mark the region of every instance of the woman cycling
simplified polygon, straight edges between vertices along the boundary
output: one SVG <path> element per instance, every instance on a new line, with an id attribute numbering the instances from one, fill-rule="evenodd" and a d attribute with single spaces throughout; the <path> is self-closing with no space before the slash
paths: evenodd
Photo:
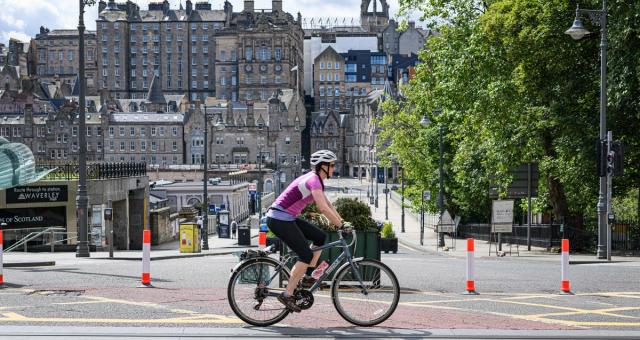
<path id="1" fill-rule="evenodd" d="M 286 291 L 279 295 L 277 299 L 290 310 L 300 313 L 300 309 L 295 302 L 294 292 L 298 282 L 306 275 L 303 281 L 304 286 L 310 285 L 315 281 L 310 275 L 315 268 L 321 253 L 320 251 L 314 253 L 312 249 L 325 243 L 326 233 L 315 226 L 303 220 L 298 217 L 304 208 L 311 203 L 315 202 L 319 210 L 333 224 L 341 227 L 346 225 L 336 210 L 324 194 L 324 180 L 331 177 L 337 158 L 335 154 L 327 149 L 312 153 L 310 161 L 315 170 L 296 178 L 277 198 L 267 213 L 267 227 L 292 250 L 297 254 L 299 259 L 294 266 L 291 275 Z M 311 247 L 308 246 L 308 240 L 312 241 Z"/>

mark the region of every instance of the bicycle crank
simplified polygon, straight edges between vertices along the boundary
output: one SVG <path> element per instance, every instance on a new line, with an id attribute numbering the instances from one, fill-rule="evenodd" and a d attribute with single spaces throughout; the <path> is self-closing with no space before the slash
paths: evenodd
<path id="1" fill-rule="evenodd" d="M 311 292 L 310 291 L 301 289 L 303 290 L 297 290 L 295 293 L 296 303 L 298 307 L 302 310 L 306 310 L 312 307 L 312 306 L 314 302 L 314 298 Z"/>

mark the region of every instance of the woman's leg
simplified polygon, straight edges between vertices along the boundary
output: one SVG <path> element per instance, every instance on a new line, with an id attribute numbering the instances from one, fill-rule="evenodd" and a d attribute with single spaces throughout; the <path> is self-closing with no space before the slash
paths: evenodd
<path id="1" fill-rule="evenodd" d="M 327 235 L 326 233 L 314 225 L 304 220 L 298 218 L 295 222 L 303 234 L 307 239 L 313 241 L 310 247 L 312 250 L 316 248 L 325 244 Z M 310 263 L 309 262 L 309 267 L 314 268 L 316 267 L 319 258 L 321 254 L 321 250 L 313 253 L 313 257 Z"/>
<path id="2" fill-rule="evenodd" d="M 307 245 L 308 242 L 296 221 L 284 221 L 268 218 L 267 222 L 269 229 L 289 247 L 293 251 L 298 255 L 299 260 L 293 267 L 287 288 L 287 295 L 293 295 L 298 283 L 305 273 L 314 256 L 311 250 Z"/>

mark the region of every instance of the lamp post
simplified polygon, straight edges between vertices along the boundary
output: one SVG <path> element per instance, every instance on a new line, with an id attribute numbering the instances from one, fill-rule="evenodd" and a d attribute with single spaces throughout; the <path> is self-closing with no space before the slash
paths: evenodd
<path id="1" fill-rule="evenodd" d="M 261 198 L 263 189 L 262 187 L 263 183 L 262 170 L 262 150 L 265 146 L 264 141 L 264 137 L 259 137 L 257 146 L 258 148 L 258 164 L 259 172 L 257 188 L 257 196 L 256 194 L 259 221 L 262 217 L 261 210 L 262 209 L 261 202 Z"/>
<path id="2" fill-rule="evenodd" d="M 204 148 L 203 171 L 203 221 L 202 250 L 209 250 L 208 237 L 208 211 L 209 207 L 208 184 L 208 126 L 209 116 L 206 111 L 206 106 L 204 106 Z M 220 116 L 214 127 L 219 130 L 223 130 L 225 126 Z"/>
<path id="3" fill-rule="evenodd" d="M 442 218 L 444 211 L 444 144 L 443 140 L 444 130 L 444 125 L 439 123 L 439 192 L 438 199 L 439 217 L 440 223 L 442 222 Z M 445 245 L 444 238 L 444 234 L 438 231 L 438 235 L 439 239 L 438 244 L 439 247 L 443 247 Z M 422 119 L 420 123 L 423 126 L 429 126 L 431 123 L 426 114 Z M 439 110 L 434 110 L 432 115 L 438 115 L 442 112 Z"/>
<path id="4" fill-rule="evenodd" d="M 600 47 L 601 51 L 600 84 L 600 110 L 599 139 L 601 142 L 607 139 L 606 109 L 607 111 L 607 71 L 606 67 L 607 57 L 607 19 L 606 0 L 602 0 L 602 10 L 588 10 L 577 8 L 574 23 L 565 33 L 569 35 L 575 40 L 581 39 L 590 33 L 583 25 L 581 19 L 581 13 L 586 13 L 594 25 L 600 25 L 601 39 Z M 609 188 L 607 184 L 606 174 L 602 174 L 599 178 L 599 194 L 597 206 L 598 222 L 598 235 L 597 258 L 603 259 L 607 257 L 606 241 L 608 238 L 607 204 Z"/>
<path id="5" fill-rule="evenodd" d="M 385 195 L 385 219 L 387 220 L 389 219 L 388 212 L 389 214 L 388 205 L 389 190 L 388 187 L 388 179 L 387 166 L 385 165 L 384 169 L 385 183 L 385 187 L 384 191 Z"/>
<path id="6" fill-rule="evenodd" d="M 76 250 L 76 257 L 90 257 L 88 242 L 88 200 L 86 182 L 86 161 L 87 153 L 85 111 L 85 92 L 86 85 L 85 72 L 84 39 L 85 26 L 84 23 L 84 15 L 85 5 L 93 5 L 96 0 L 79 0 L 79 21 L 78 25 L 79 39 L 79 79 L 80 83 L 79 88 L 79 100 L 78 115 L 79 123 L 78 130 L 79 155 L 78 160 L 79 174 L 76 204 L 78 242 Z"/>
<path id="7" fill-rule="evenodd" d="M 405 234 L 405 216 L 404 197 L 404 170 L 405 169 L 401 168 L 401 232 Z"/>

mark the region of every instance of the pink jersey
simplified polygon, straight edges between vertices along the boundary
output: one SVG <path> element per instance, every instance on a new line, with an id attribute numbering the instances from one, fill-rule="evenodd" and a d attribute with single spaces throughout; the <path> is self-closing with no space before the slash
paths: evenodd
<path id="1" fill-rule="evenodd" d="M 292 220 L 299 216 L 303 209 L 314 201 L 311 191 L 319 189 L 322 191 L 323 187 L 317 174 L 310 172 L 295 179 L 279 196 L 272 206 L 278 210 L 272 209 L 268 211 L 267 216 L 282 220 Z"/>

